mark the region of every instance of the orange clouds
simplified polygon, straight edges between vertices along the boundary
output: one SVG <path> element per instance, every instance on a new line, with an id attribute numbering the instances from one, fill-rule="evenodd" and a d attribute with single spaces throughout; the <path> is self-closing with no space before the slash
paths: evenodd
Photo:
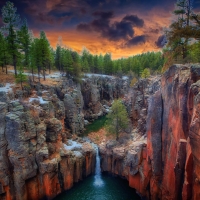
<path id="1" fill-rule="evenodd" d="M 143 34 L 145 37 L 144 42 L 136 43 L 135 45 L 131 46 L 126 45 L 126 41 L 122 40 L 118 40 L 112 41 L 107 39 L 103 37 L 97 32 L 81 32 L 77 30 L 75 26 L 67 29 L 58 31 L 59 30 L 45 30 L 46 34 L 51 44 L 55 48 L 58 41 L 58 37 L 61 36 L 63 41 L 63 44 L 73 49 L 80 53 L 84 46 L 92 53 L 95 54 L 100 54 L 100 53 L 104 54 L 107 52 L 111 53 L 113 59 L 117 59 L 123 57 L 127 57 L 149 51 L 159 51 L 159 50 L 155 43 L 161 34 L 162 36 L 162 31 L 163 27 L 168 27 L 170 23 L 171 19 L 171 13 L 164 8 L 159 7 L 155 7 L 149 11 L 142 13 L 138 11 L 134 11 L 135 15 L 144 20 L 144 27 L 134 27 L 134 37 L 142 36 Z M 52 1 L 48 0 L 47 3 L 47 8 L 51 10 L 53 6 L 62 1 L 60 0 Z M 125 13 L 117 16 L 112 19 L 112 23 L 119 21 L 125 17 Z M 128 9 L 126 15 L 133 13 L 134 12 Z M 38 30 L 35 30 L 34 33 L 38 34 Z"/>
<path id="2" fill-rule="evenodd" d="M 95 54 L 100 54 L 100 53 L 104 54 L 108 52 L 112 53 L 112 57 L 113 59 L 117 59 L 123 57 L 127 57 L 131 56 L 148 51 L 152 51 L 153 50 L 152 45 L 148 42 L 145 44 L 139 45 L 134 47 L 128 48 L 121 46 L 121 42 L 120 41 L 116 42 L 112 42 L 107 40 L 107 39 L 102 38 L 95 34 L 78 32 L 74 30 L 68 30 L 64 31 L 57 32 L 50 31 L 46 31 L 47 38 L 48 38 L 52 46 L 55 48 L 58 42 L 58 37 L 62 35 L 63 45 L 64 45 L 71 48 L 76 51 L 80 53 L 84 46 L 85 47 L 92 53 Z M 38 32 L 34 31 L 34 35 L 38 36 Z"/>

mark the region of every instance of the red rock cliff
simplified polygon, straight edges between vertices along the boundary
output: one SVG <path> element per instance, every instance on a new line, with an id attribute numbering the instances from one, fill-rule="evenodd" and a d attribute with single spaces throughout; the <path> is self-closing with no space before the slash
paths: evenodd
<path id="1" fill-rule="evenodd" d="M 111 172 L 124 177 L 129 181 L 129 185 L 137 190 L 141 195 L 153 200 L 161 199 L 164 200 L 175 200 L 179 199 L 188 200 L 200 200 L 200 122 L 200 66 L 195 65 L 191 66 L 174 65 L 161 77 L 161 81 L 157 80 L 154 82 L 148 79 L 149 85 L 144 82 L 137 85 L 130 91 L 125 100 L 129 114 L 132 119 L 135 128 L 132 134 L 132 139 L 125 144 L 121 143 L 109 143 L 101 145 L 102 165 L 102 170 Z"/>
<path id="2" fill-rule="evenodd" d="M 52 199 L 63 191 L 71 188 L 74 182 L 77 182 L 94 172 L 95 164 L 95 150 L 91 144 L 81 140 L 74 142 L 70 140 L 66 141 L 66 132 L 62 130 L 64 129 L 63 122 L 65 113 L 63 107 L 63 103 L 54 97 L 51 101 L 30 102 L 25 103 L 18 100 L 7 102 L 0 102 L 0 200 L 29 200 Z"/>

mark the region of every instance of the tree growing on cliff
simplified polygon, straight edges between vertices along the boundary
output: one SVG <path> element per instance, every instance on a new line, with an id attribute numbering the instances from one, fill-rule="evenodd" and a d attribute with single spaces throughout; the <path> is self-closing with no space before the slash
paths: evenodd
<path id="1" fill-rule="evenodd" d="M 186 63 L 190 61 L 191 60 L 189 57 L 191 40 L 196 41 L 194 40 L 199 40 L 200 36 L 200 31 L 197 22 L 197 26 L 194 24 L 192 20 L 196 21 L 196 16 L 193 11 L 193 0 L 177 0 L 176 7 L 174 11 L 174 15 L 177 16 L 175 21 L 170 25 L 169 30 L 166 31 L 167 41 L 168 41 L 166 47 L 164 54 L 167 59 L 165 66 L 165 68 L 169 67 L 167 66 L 166 65 L 170 65 L 175 62 L 182 63 Z M 171 62 L 168 63 L 169 59 Z"/>
<path id="2" fill-rule="evenodd" d="M 113 134 L 115 135 L 117 140 L 118 140 L 120 132 L 125 130 L 128 126 L 129 123 L 128 114 L 125 107 L 122 103 L 121 100 L 115 100 L 108 115 L 107 116 L 106 125 L 106 129 L 108 133 L 109 134 Z"/>
<path id="3" fill-rule="evenodd" d="M 142 73 L 141 76 L 141 77 L 146 79 L 147 78 L 150 76 L 150 70 L 147 68 L 145 68 Z"/>

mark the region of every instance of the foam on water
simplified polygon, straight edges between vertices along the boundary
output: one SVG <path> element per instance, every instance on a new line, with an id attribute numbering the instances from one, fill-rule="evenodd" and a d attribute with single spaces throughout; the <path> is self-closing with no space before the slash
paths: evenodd
<path id="1" fill-rule="evenodd" d="M 94 184 L 95 186 L 100 187 L 104 185 L 104 183 L 102 179 L 101 174 L 100 161 L 99 150 L 97 145 L 94 145 L 96 150 L 96 166 L 95 171 Z"/>

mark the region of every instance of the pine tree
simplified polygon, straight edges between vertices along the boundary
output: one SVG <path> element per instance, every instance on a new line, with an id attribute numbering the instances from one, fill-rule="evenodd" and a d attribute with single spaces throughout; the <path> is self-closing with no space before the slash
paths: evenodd
<path id="1" fill-rule="evenodd" d="M 170 28 L 166 33 L 168 41 L 167 46 L 169 49 L 174 58 L 180 62 L 186 62 L 186 60 L 188 53 L 188 43 L 190 38 L 195 38 L 194 31 L 195 33 L 195 28 L 191 25 L 190 20 L 192 17 L 192 0 L 178 0 L 176 5 L 177 7 L 174 13 L 177 17 L 177 20 L 170 25 Z"/>
<path id="2" fill-rule="evenodd" d="M 51 73 L 51 69 L 52 69 L 54 65 L 55 53 L 53 49 L 54 48 L 50 48 L 50 52 L 48 64 L 49 71 L 49 75 Z"/>
<path id="3" fill-rule="evenodd" d="M 106 129 L 108 133 L 113 134 L 115 135 L 117 140 L 118 140 L 120 132 L 125 130 L 128 126 L 129 123 L 128 114 L 124 105 L 122 104 L 121 100 L 115 100 L 113 104 L 112 105 L 111 109 L 107 116 L 106 125 Z"/>
<path id="4" fill-rule="evenodd" d="M 147 68 L 145 68 L 142 72 L 141 77 L 146 79 L 147 78 L 150 76 L 150 70 Z"/>
<path id="5" fill-rule="evenodd" d="M 43 72 L 43 77 L 45 81 L 46 77 L 45 79 L 45 74 L 49 61 L 50 63 L 50 45 L 46 37 L 46 35 L 44 31 L 41 31 L 40 34 L 39 44 L 40 48 L 40 53 L 41 59 L 40 57 L 41 63 L 41 68 Z"/>
<path id="6" fill-rule="evenodd" d="M 92 73 L 94 73 L 94 59 L 92 54 L 89 54 L 88 57 L 88 62 L 89 68 Z"/>
<path id="7" fill-rule="evenodd" d="M 86 72 L 84 73 L 91 71 L 89 70 L 89 66 L 86 56 L 83 60 L 82 67 L 83 72 Z"/>
<path id="8" fill-rule="evenodd" d="M 104 60 L 102 54 L 100 54 L 98 58 L 98 69 L 101 74 L 105 73 L 104 72 Z"/>
<path id="9" fill-rule="evenodd" d="M 68 50 L 66 51 L 66 55 L 67 61 L 66 59 L 67 63 L 66 72 L 68 75 L 72 75 L 73 73 L 73 60 L 71 54 L 72 53 Z"/>
<path id="10" fill-rule="evenodd" d="M 28 28 L 27 22 L 28 21 L 24 20 L 22 25 L 19 31 L 18 32 L 18 39 L 20 46 L 19 45 L 20 49 L 24 52 L 24 63 L 23 61 L 24 66 L 29 67 L 30 59 L 29 61 L 30 57 L 30 51 L 31 39 L 31 35 Z"/>
<path id="11" fill-rule="evenodd" d="M 81 59 L 82 63 L 81 61 L 82 65 L 82 68 L 83 72 L 90 72 L 90 67 L 88 62 L 89 58 L 89 54 L 90 54 L 88 50 L 84 47 L 82 51 L 82 55 Z"/>
<path id="12" fill-rule="evenodd" d="M 36 39 L 33 39 L 33 42 L 31 43 L 30 50 L 30 65 L 29 65 L 32 76 L 32 80 L 34 81 L 34 74 L 37 68 L 37 64 L 36 51 L 36 46 L 37 44 Z"/>
<path id="13" fill-rule="evenodd" d="M 81 76 L 81 67 L 80 63 L 74 62 L 73 65 L 73 80 L 78 83 L 80 83 L 82 81 Z"/>
<path id="14" fill-rule="evenodd" d="M 1 32 L 0 33 L 0 65 L 2 65 L 2 71 L 4 71 L 4 66 L 6 69 L 6 75 L 7 73 L 7 66 L 10 56 L 9 58 L 8 50 L 8 46 L 6 38 L 5 38 Z"/>
<path id="15" fill-rule="evenodd" d="M 40 45 L 40 39 L 36 38 L 34 40 L 33 48 L 32 57 L 33 61 L 32 59 L 32 64 L 36 66 L 38 73 L 38 79 L 40 83 L 40 73 L 42 66 L 42 53 Z"/>
<path id="16" fill-rule="evenodd" d="M 104 56 L 104 63 L 105 73 L 108 74 L 112 74 L 113 72 L 112 65 L 111 54 L 110 53 L 106 53 Z"/>
<path id="17" fill-rule="evenodd" d="M 2 12 L 2 20 L 4 25 L 2 29 L 7 35 L 8 46 L 9 54 L 11 55 L 12 61 L 14 67 L 15 75 L 17 75 L 17 67 L 16 69 L 17 61 L 18 56 L 19 58 L 19 53 L 18 51 L 19 47 L 18 43 L 17 32 L 16 31 L 18 30 L 20 21 L 20 18 L 18 14 L 16 14 L 17 8 L 14 7 L 14 4 L 9 1 L 8 1 L 4 7 L 3 5 Z"/>
<path id="18" fill-rule="evenodd" d="M 61 59 L 61 53 L 62 49 L 61 46 L 57 45 L 55 56 L 55 64 L 56 68 L 60 71 L 62 71 L 61 66 L 61 61 L 62 57 Z"/>
<path id="19" fill-rule="evenodd" d="M 22 90 L 23 88 L 23 83 L 26 82 L 27 82 L 27 75 L 25 75 L 23 69 L 21 65 L 18 71 L 18 74 L 16 76 L 16 83 L 20 83 L 21 87 Z"/>

